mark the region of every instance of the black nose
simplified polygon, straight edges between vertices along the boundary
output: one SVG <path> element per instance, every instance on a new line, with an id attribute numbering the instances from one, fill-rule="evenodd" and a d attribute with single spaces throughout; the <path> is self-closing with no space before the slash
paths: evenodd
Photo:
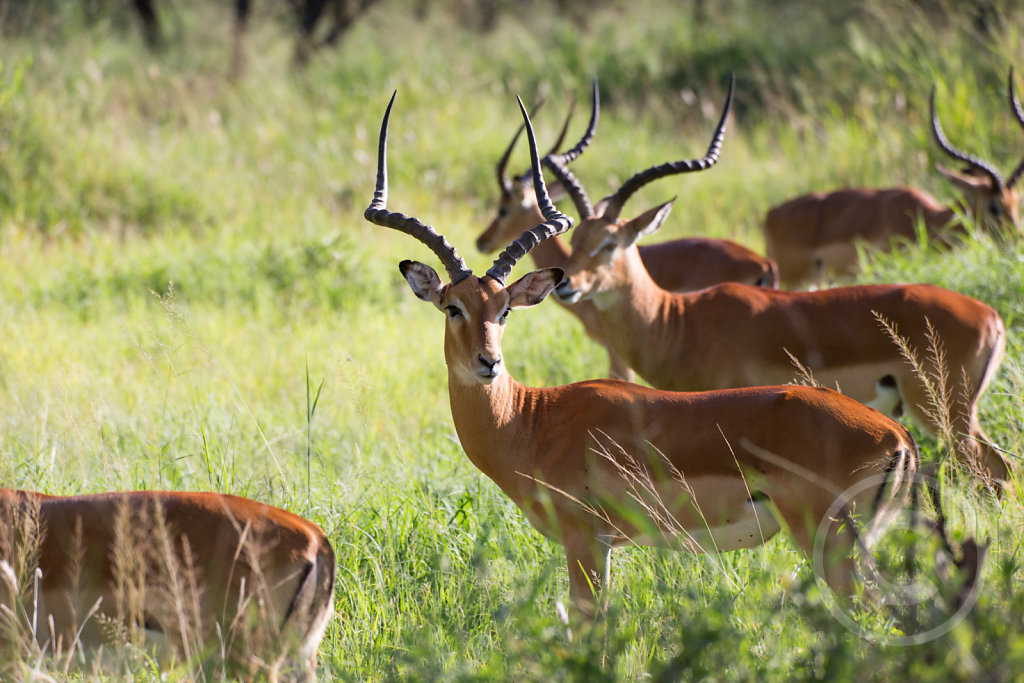
<path id="1" fill-rule="evenodd" d="M 559 300 L 568 301 L 572 299 L 576 296 L 577 292 L 571 285 L 567 279 L 563 279 L 555 289 L 555 295 Z"/>
<path id="2" fill-rule="evenodd" d="M 478 355 L 478 361 L 484 366 L 488 369 L 492 370 L 502 361 L 500 356 L 495 359 L 491 360 L 486 358 L 482 355 Z"/>

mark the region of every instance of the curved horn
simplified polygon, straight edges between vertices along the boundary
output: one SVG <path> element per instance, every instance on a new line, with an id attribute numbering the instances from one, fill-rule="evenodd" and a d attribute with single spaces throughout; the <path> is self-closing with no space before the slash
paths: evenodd
<path id="1" fill-rule="evenodd" d="M 726 123 L 733 97 L 735 81 L 735 74 L 731 74 L 729 89 L 722 113 L 705 156 L 699 159 L 666 163 L 649 168 L 636 174 L 628 180 L 608 199 L 603 217 L 612 222 L 617 220 L 626 202 L 636 192 L 648 183 L 666 176 L 696 171 L 706 170 L 716 163 L 720 155 L 726 127 Z"/>
<path id="2" fill-rule="evenodd" d="M 499 161 L 497 167 L 497 172 L 499 184 L 503 197 L 510 197 L 512 192 L 512 184 L 506 172 L 507 163 L 513 149 L 525 127 L 521 123 L 511 142 Z M 547 154 L 549 155 L 557 153 L 558 149 L 563 143 L 576 106 L 575 98 L 571 104 L 561 130 L 556 140 Z M 521 182 L 529 181 L 533 175 L 528 169 L 519 178 Z M 532 116 L 535 116 L 544 104 L 544 99 L 533 110 Z"/>
<path id="3" fill-rule="evenodd" d="M 533 181 L 538 205 L 546 221 L 525 232 L 501 253 L 486 274 L 504 285 L 513 267 L 533 248 L 546 239 L 565 232 L 573 226 L 572 219 L 559 212 L 550 200 L 543 178 L 535 136 L 526 109 L 521 100 L 517 97 L 523 115 L 529 143 Z"/>
<path id="4" fill-rule="evenodd" d="M 996 169 L 981 159 L 965 153 L 953 148 L 945 136 L 938 120 L 935 105 L 936 87 L 933 83 L 930 96 L 930 111 L 932 123 L 932 130 L 937 143 L 941 149 L 954 159 L 964 162 L 972 168 L 982 172 L 989 177 L 995 187 L 1000 190 L 1004 189 L 1005 184 L 1001 176 Z"/>
<path id="5" fill-rule="evenodd" d="M 580 141 L 572 148 L 561 154 L 548 154 L 543 160 L 543 164 L 549 168 L 566 190 L 580 215 L 581 220 L 591 217 L 593 213 L 592 205 L 582 185 L 566 165 L 578 158 L 589 145 L 594 136 L 599 116 L 599 104 L 598 83 L 596 77 L 593 81 L 592 102 L 592 111 L 588 127 Z"/>
<path id="6" fill-rule="evenodd" d="M 496 166 L 496 172 L 499 186 L 504 197 L 511 196 L 513 188 L 512 183 L 506 172 L 507 164 L 511 154 L 518 140 L 525 127 L 521 124 L 517 130 L 508 146 L 500 158 Z M 536 106 L 533 111 L 534 116 L 542 107 L 544 102 L 543 98 Z M 558 146 L 561 144 L 561 138 L 559 138 Z M 562 135 L 564 138 L 564 129 Z"/>
<path id="7" fill-rule="evenodd" d="M 1011 108 L 1018 122 L 1024 127 L 1024 111 L 1016 95 L 1014 85 L 1014 70 L 1011 65 L 1009 72 L 1008 85 Z M 1024 159 L 1013 171 L 1006 182 L 1007 188 L 1012 188 L 1024 172 Z"/>
<path id="8" fill-rule="evenodd" d="M 387 184 L 386 143 L 389 118 L 394 101 L 397 94 L 397 89 L 388 104 L 381 126 L 378 151 L 378 165 L 376 186 L 372 201 L 364 213 L 366 220 L 377 225 L 394 229 L 414 237 L 429 247 L 439 258 L 453 283 L 457 282 L 472 274 L 453 246 L 430 226 L 413 217 L 400 213 L 388 211 L 386 207 L 388 191 Z"/>
<path id="9" fill-rule="evenodd" d="M 1024 128 L 1024 110 L 1015 93 L 1014 80 L 1014 68 L 1011 66 L 1009 70 L 1008 87 L 1011 107 L 1017 119 Z"/>
<path id="10" fill-rule="evenodd" d="M 555 150 L 547 156 L 556 157 L 561 163 L 566 164 L 570 163 L 580 156 L 583 152 L 588 147 L 594 136 L 599 117 L 599 103 L 598 82 L 596 76 L 593 81 L 592 90 L 592 109 L 588 127 L 583 136 L 574 147 L 560 154 L 554 154 Z"/>
<path id="11" fill-rule="evenodd" d="M 568 112 L 560 132 L 555 142 L 547 153 L 547 155 L 551 155 L 556 154 L 563 143 L 567 134 L 568 128 L 575 110 L 577 102 L 575 97 L 571 102 Z M 532 172 L 527 172 L 523 177 L 532 177 Z M 537 113 L 535 108 L 534 115 Z"/>
<path id="12" fill-rule="evenodd" d="M 593 209 L 589 199 L 582 185 L 572 172 L 555 156 L 549 155 L 544 158 L 542 162 L 560 182 L 572 200 L 580 216 L 580 220 L 584 220 L 593 216 Z"/>
<path id="13" fill-rule="evenodd" d="M 558 137 L 545 156 L 555 155 L 563 143 L 576 106 L 576 100 L 573 99 L 566 117 Z M 532 171 L 528 170 L 523 173 L 518 178 L 521 183 L 532 182 Z M 516 138 L 524 130 L 525 126 L 521 124 L 517 133 Z M 530 117 L 535 116 L 541 105 L 537 105 Z"/>

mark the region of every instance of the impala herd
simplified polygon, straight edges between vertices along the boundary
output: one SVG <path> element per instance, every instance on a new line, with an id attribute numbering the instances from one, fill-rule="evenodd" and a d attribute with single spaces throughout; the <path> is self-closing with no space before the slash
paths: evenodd
<path id="1" fill-rule="evenodd" d="M 948 247 L 967 236 L 967 227 L 957 214 L 972 215 L 981 228 L 998 239 L 1009 231 L 1020 230 L 1019 217 L 1020 194 L 1014 187 L 1024 171 L 1024 160 L 1013 170 L 1006 181 L 989 162 L 957 150 L 946 139 L 936 115 L 934 87 L 930 99 L 931 128 L 939 148 L 953 159 L 966 165 L 962 172 L 938 165 L 937 170 L 957 187 L 964 200 L 953 207 L 944 206 L 924 190 L 907 187 L 882 189 L 858 188 L 804 195 L 774 207 L 767 213 L 764 229 L 767 255 L 777 262 L 783 283 L 790 286 L 808 283 L 824 286 L 832 277 L 848 277 L 856 272 L 858 243 L 884 250 L 897 241 L 912 242 L 916 240 L 918 220 L 922 223 L 928 242 Z M 1011 107 L 1017 119 L 1024 128 L 1024 112 L 1015 94 L 1013 74 L 1011 69 L 1008 87 Z"/>
<path id="2" fill-rule="evenodd" d="M 948 208 L 918 189 L 852 189 L 800 197 L 770 209 L 764 224 L 768 258 L 730 241 L 692 238 L 639 247 L 638 241 L 660 229 L 674 205 L 672 199 L 624 219 L 625 205 L 643 187 L 659 179 L 711 169 L 721 155 L 734 89 L 733 80 L 705 155 L 641 170 L 594 205 L 570 168 L 595 138 L 600 103 L 595 79 L 589 125 L 576 145 L 559 153 L 570 119 L 548 154 L 540 156 L 529 114 L 519 101 L 524 122 L 496 166 L 500 196 L 497 216 L 475 243 L 481 252 L 501 251 L 484 275 L 476 276 L 444 236 L 424 221 L 388 209 L 387 139 L 394 94 L 380 124 L 376 186 L 365 220 L 407 234 L 426 245 L 444 266 L 445 279 L 423 262 L 403 260 L 399 269 L 415 295 L 444 314 L 444 354 L 453 422 L 465 454 L 521 509 L 534 528 L 564 547 L 572 602 L 581 615 L 593 615 L 609 582 L 610 549 L 627 544 L 667 545 L 699 554 L 758 546 L 783 529 L 808 553 L 821 541 L 815 530 L 839 508 L 843 524 L 826 538 L 823 579 L 838 596 L 849 596 L 857 579 L 856 550 L 911 500 L 921 460 L 909 431 L 894 419 L 905 415 L 926 432 L 943 438 L 965 466 L 996 493 L 1007 489 L 1015 470 L 979 425 L 978 402 L 1002 362 L 1006 326 L 995 309 L 959 293 L 924 284 L 824 287 L 833 278 L 854 275 L 861 243 L 883 250 L 919 234 L 948 246 L 968 236 L 964 213 L 1001 240 L 1018 228 L 1020 163 L 1005 180 L 991 164 L 953 148 L 942 131 L 931 96 L 931 129 L 941 150 L 968 167 L 963 172 L 939 168 L 963 193 L 963 203 Z M 142 491 L 63 497 L 0 488 L 0 648 L 13 648 L 26 633 L 49 654 L 102 649 L 113 631 L 132 633 L 163 662 L 219 654 L 229 672 L 257 669 L 270 677 L 311 677 L 317 648 L 332 614 L 335 567 L 332 546 L 319 526 L 284 510 L 225 494 Z M 581 320 L 588 335 L 608 350 L 611 377 L 552 387 L 523 386 L 509 374 L 501 344 L 509 312 L 540 304 L 548 295 Z M 506 171 L 515 143 L 525 129 L 532 165 L 511 179 Z M 555 209 L 543 171 L 551 173 L 553 194 L 570 197 L 579 222 Z M 511 270 L 529 253 L 539 268 L 510 282 Z M 1009 87 L 1012 112 L 1024 127 L 1011 70 Z M 779 283 L 822 286 L 814 291 L 779 291 Z M 876 472 L 884 474 L 870 487 L 857 485 Z M 568 245 L 559 238 L 575 225 Z M 634 373 L 651 386 L 630 383 Z"/>

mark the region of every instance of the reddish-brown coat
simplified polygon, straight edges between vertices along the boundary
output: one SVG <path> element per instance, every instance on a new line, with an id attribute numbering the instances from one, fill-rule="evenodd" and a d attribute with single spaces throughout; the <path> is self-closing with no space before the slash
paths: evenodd
<path id="1" fill-rule="evenodd" d="M 226 647 L 231 665 L 247 666 L 241 657 L 279 666 L 288 661 L 309 667 L 330 616 L 335 572 L 333 549 L 319 526 L 287 511 L 252 500 L 219 493 L 139 491 L 72 496 L 56 496 L 0 488 L 1 523 L 13 532 L 26 520 L 38 515 L 39 554 L 29 562 L 40 569 L 39 623 L 48 625 L 36 636 L 42 642 L 55 635 L 66 649 L 78 638 L 87 650 L 103 644 L 110 628 L 97 615 L 115 620 L 139 616 L 149 635 L 160 638 L 165 656 L 192 653 L 200 642 L 216 651 Z M 261 603 L 256 615 L 270 628 L 270 639 L 250 639 L 237 653 L 232 649 L 246 640 L 233 623 L 244 599 Z M 143 572 L 146 591 L 125 603 L 124 580 L 139 580 Z M 9 556 L 1 558 L 13 566 L 27 559 Z M 181 636 L 181 618 L 188 620 L 186 643 Z M 99 599 L 98 614 L 84 619 Z M 175 600 L 182 600 L 183 612 L 173 608 Z M 10 546 L 0 546 L 9 555 Z"/>

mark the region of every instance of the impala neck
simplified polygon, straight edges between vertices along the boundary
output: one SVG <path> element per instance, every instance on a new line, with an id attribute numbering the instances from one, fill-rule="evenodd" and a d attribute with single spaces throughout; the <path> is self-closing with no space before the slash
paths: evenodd
<path id="1" fill-rule="evenodd" d="M 522 499 L 521 490 L 526 481 L 518 472 L 529 472 L 529 466 L 524 456 L 530 452 L 529 443 L 530 436 L 526 425 L 529 407 L 533 403 L 530 388 L 517 383 L 506 371 L 490 384 L 468 383 L 449 369 L 449 393 L 452 416 L 461 445 L 472 463 L 494 482 L 517 503 Z"/>
<path id="2" fill-rule="evenodd" d="M 654 366 L 657 354 L 644 353 L 646 347 L 663 341 L 677 347 L 686 343 L 682 325 L 673 321 L 681 321 L 684 299 L 681 295 L 664 290 L 654 282 L 643 263 L 636 245 L 620 253 L 616 275 L 617 286 L 594 296 L 593 300 L 610 345 L 640 376 L 646 378 L 657 375 L 661 369 Z"/>

